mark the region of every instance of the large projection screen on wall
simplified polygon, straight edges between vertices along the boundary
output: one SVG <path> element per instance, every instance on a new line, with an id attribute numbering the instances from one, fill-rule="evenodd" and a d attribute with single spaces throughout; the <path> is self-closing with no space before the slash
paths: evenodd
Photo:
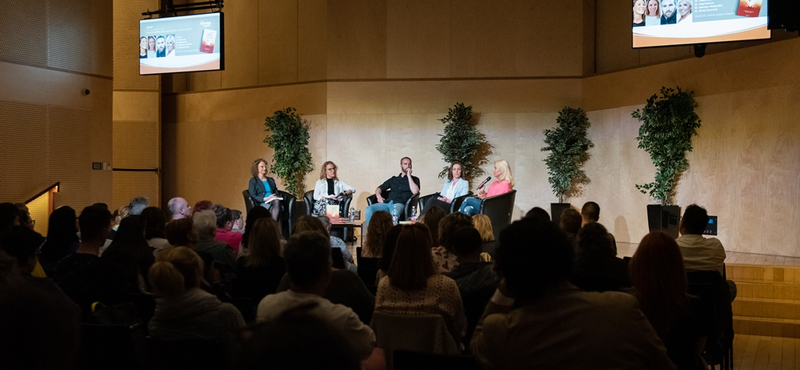
<path id="1" fill-rule="evenodd" d="M 140 46 L 139 58 L 140 62 L 140 75 L 224 70 L 223 21 L 223 12 L 140 20 L 140 34 L 139 38 Z"/>

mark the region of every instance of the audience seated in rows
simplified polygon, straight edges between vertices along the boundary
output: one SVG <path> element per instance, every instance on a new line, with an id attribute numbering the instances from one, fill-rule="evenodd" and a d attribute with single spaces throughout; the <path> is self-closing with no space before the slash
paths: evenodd
<path id="1" fill-rule="evenodd" d="M 185 247 L 177 247 L 165 252 L 162 260 L 155 263 L 149 272 L 149 278 L 152 284 L 156 301 L 155 313 L 148 326 L 150 335 L 155 338 L 165 340 L 195 339 L 216 341 L 226 345 L 233 337 L 233 331 L 243 327 L 245 323 L 240 312 L 231 304 L 221 302 L 218 298 L 202 289 L 203 281 L 203 262 L 195 252 Z"/>
<path id="2" fill-rule="evenodd" d="M 441 220 L 439 224 L 439 236 L 438 245 L 431 249 L 434 265 L 438 273 L 445 273 L 450 271 L 458 265 L 458 260 L 453 250 L 454 248 L 451 239 L 456 230 L 462 227 L 472 227 L 472 222 L 471 217 L 459 212 L 448 215 Z"/>
<path id="3" fill-rule="evenodd" d="M 633 285 L 631 292 L 639 301 L 642 310 L 657 333 L 666 345 L 668 356 L 680 370 L 698 370 L 707 368 L 700 356 L 703 350 L 709 330 L 710 318 L 707 314 L 709 310 L 704 310 L 698 297 L 692 297 L 687 294 L 687 281 L 681 254 L 677 244 L 669 235 L 661 232 L 651 232 L 642 239 L 630 262 L 630 278 Z"/>
<path id="4" fill-rule="evenodd" d="M 341 238 L 334 236 L 330 235 L 330 231 L 332 225 L 329 217 L 323 215 L 317 217 L 322 223 L 325 228 L 325 233 L 329 236 L 331 243 L 332 248 L 336 248 L 340 249 L 344 258 L 345 268 L 353 273 L 357 273 L 357 267 L 353 258 L 352 253 L 349 252 L 345 243 Z"/>
<path id="5" fill-rule="evenodd" d="M 591 201 L 584 204 L 581 210 L 582 226 L 592 223 L 596 223 L 599 221 L 600 211 L 600 206 L 595 202 Z M 617 251 L 617 247 L 615 238 L 612 233 L 608 233 L 609 237 L 611 241 L 613 250 L 616 256 Z"/>
<path id="6" fill-rule="evenodd" d="M 164 234 L 164 230 L 166 223 L 164 212 L 160 209 L 156 207 L 147 207 L 142 211 L 141 216 L 145 223 L 145 229 L 144 234 L 148 244 L 156 250 L 160 250 L 168 246 L 169 243 Z"/>
<path id="7" fill-rule="evenodd" d="M 377 211 L 372 215 L 372 219 L 367 228 L 368 232 L 364 238 L 362 253 L 362 256 L 370 258 L 381 258 L 383 255 L 382 248 L 386 234 L 393 225 L 392 217 L 390 213 L 386 211 Z"/>
<path id="8" fill-rule="evenodd" d="M 565 235 L 553 222 L 527 218 L 515 222 L 501 232 L 495 260 L 496 269 L 503 279 L 489 303 L 475 330 L 471 343 L 472 354 L 487 368 L 506 369 L 631 369 L 635 368 L 674 369 L 663 344 L 644 315 L 639 309 L 637 299 L 628 294 L 617 292 L 585 292 L 569 283 L 572 268 L 574 252 Z"/>
<path id="9" fill-rule="evenodd" d="M 48 276 L 52 277 L 56 266 L 60 260 L 76 251 L 80 243 L 78 235 L 77 219 L 75 210 L 68 206 L 62 206 L 53 211 L 48 218 L 48 229 L 45 243 L 41 246 L 41 254 L 39 260 L 45 272 Z"/>
<path id="10" fill-rule="evenodd" d="M 191 217 L 191 208 L 188 203 L 184 198 L 179 197 L 175 197 L 168 201 L 168 209 L 170 213 L 170 218 L 173 220 Z"/>
<path id="11" fill-rule="evenodd" d="M 251 228 L 251 237 L 248 242 L 246 255 L 237 259 L 237 277 L 232 286 L 232 293 L 233 297 L 239 297 L 259 300 L 269 294 L 274 294 L 286 271 L 284 261 L 281 255 L 281 235 L 276 222 L 265 213 L 264 217 L 258 219 L 252 224 L 248 224 Z"/>
<path id="12" fill-rule="evenodd" d="M 93 206 L 89 206 L 83 209 L 78 219 L 81 233 L 81 240 L 76 252 L 60 260 L 55 268 L 54 281 L 70 298 L 80 306 L 85 320 L 90 317 L 92 304 L 99 301 L 108 304 L 118 303 L 123 300 L 122 295 L 127 292 L 132 292 L 135 288 L 130 286 L 128 276 L 123 266 L 99 257 L 99 249 L 104 243 L 110 228 L 111 215 L 108 210 Z"/>
<path id="13" fill-rule="evenodd" d="M 403 314 L 425 313 L 441 315 L 452 337 L 459 343 L 466 333 L 466 321 L 463 305 L 457 285 L 452 278 L 437 273 L 432 258 L 430 233 L 426 226 L 419 223 L 411 225 L 403 225 L 396 246 L 393 258 L 386 277 L 379 280 L 374 311 L 379 312 Z M 468 220 L 468 216 L 458 213 L 447 216 L 460 215 Z"/>
<path id="14" fill-rule="evenodd" d="M 576 258 L 574 266 L 575 273 L 572 279 L 573 284 L 586 291 L 602 292 L 607 291 L 624 291 L 630 286 L 626 262 L 618 258 L 612 247 L 611 241 L 604 226 L 598 223 L 590 223 L 581 228 L 577 235 L 576 246 Z"/>
<path id="15" fill-rule="evenodd" d="M 226 243 L 215 240 L 216 228 L 216 216 L 212 210 L 204 210 L 198 212 L 193 215 L 193 227 L 198 237 L 198 241 L 194 247 L 194 250 L 199 253 L 206 253 L 210 255 L 214 261 L 230 272 L 235 271 L 236 267 L 235 255 L 232 247 Z"/>
<path id="16" fill-rule="evenodd" d="M 465 338 L 467 346 L 477 323 L 492 295 L 496 289 L 500 281 L 494 271 L 491 263 L 481 261 L 482 243 L 480 234 L 474 227 L 462 227 L 455 232 L 452 238 L 455 253 L 459 263 L 447 276 L 455 280 L 461 296 L 467 321 L 467 329 Z"/>
<path id="17" fill-rule="evenodd" d="M 257 316 L 259 321 L 275 323 L 288 312 L 304 311 L 331 326 L 334 332 L 340 334 L 348 352 L 353 353 L 358 360 L 363 361 L 373 356 L 379 356 L 380 351 L 374 354 L 375 335 L 370 327 L 363 323 L 351 308 L 333 303 L 322 297 L 331 279 L 331 250 L 329 238 L 318 232 L 312 231 L 305 231 L 291 235 L 286 244 L 284 254 L 290 285 L 289 290 L 264 297 L 258 305 Z"/>
<path id="18" fill-rule="evenodd" d="M 231 246 L 235 255 L 237 255 L 240 247 L 241 241 L 243 235 L 240 233 L 232 231 L 233 227 L 233 214 L 230 209 L 218 204 L 213 207 L 216 218 L 216 231 L 215 240 L 223 242 Z"/>
<path id="19" fill-rule="evenodd" d="M 154 250 L 147 242 L 145 238 L 145 226 L 144 221 L 141 216 L 131 215 L 121 221 L 116 237 L 102 255 L 103 259 L 116 263 L 124 267 L 128 276 L 128 285 L 143 293 L 151 290 L 147 279 L 148 271 L 155 261 L 154 254 Z"/>

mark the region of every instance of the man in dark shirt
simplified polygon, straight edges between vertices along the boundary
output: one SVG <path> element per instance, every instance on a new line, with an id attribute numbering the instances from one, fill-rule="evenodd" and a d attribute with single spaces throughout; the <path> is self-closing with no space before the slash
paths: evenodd
<path id="1" fill-rule="evenodd" d="M 368 224 L 373 213 L 379 211 L 395 212 L 399 216 L 404 208 L 407 201 L 413 196 L 419 193 L 420 185 L 420 179 L 412 175 L 412 160 L 406 156 L 401 159 L 401 173 L 387 180 L 376 189 L 375 194 L 377 199 L 377 203 L 371 205 L 366 208 L 365 224 Z M 387 190 L 391 190 L 386 198 L 384 196 Z"/>
<path id="2" fill-rule="evenodd" d="M 80 306 L 85 318 L 91 314 L 91 306 L 94 302 L 115 303 L 121 302 L 123 293 L 130 290 L 125 269 L 118 264 L 101 259 L 98 255 L 100 247 L 103 246 L 110 228 L 111 215 L 108 210 L 95 206 L 91 206 L 83 209 L 79 218 L 79 224 L 82 238 L 80 245 L 75 253 L 61 260 L 56 267 L 54 280 L 68 296 Z"/>
<path id="3" fill-rule="evenodd" d="M 675 0 L 662 0 L 662 4 L 663 14 L 661 18 L 661 25 L 670 24 L 677 24 L 677 16 L 675 4 Z"/>

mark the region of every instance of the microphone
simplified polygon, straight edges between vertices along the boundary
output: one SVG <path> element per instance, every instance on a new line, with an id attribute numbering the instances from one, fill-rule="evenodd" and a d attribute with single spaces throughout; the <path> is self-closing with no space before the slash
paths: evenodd
<path id="1" fill-rule="evenodd" d="M 479 184 L 477 188 L 478 190 L 482 189 L 485 185 L 487 183 L 491 180 L 491 178 L 493 177 L 489 176 Z"/>

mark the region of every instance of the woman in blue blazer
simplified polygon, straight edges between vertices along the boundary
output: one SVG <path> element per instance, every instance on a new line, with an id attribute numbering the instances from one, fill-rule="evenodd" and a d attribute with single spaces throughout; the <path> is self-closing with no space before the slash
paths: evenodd
<path id="1" fill-rule="evenodd" d="M 426 202 L 421 213 L 422 215 L 431 207 L 435 205 L 438 206 L 444 210 L 446 214 L 450 213 L 451 204 L 455 198 L 468 194 L 469 188 L 469 182 L 461 177 L 463 167 L 461 163 L 456 162 L 452 163 L 448 172 L 448 179 L 441 190 L 436 197 L 433 197 Z"/>
<path id="2" fill-rule="evenodd" d="M 250 196 L 256 204 L 268 209 L 273 219 L 280 224 L 281 199 L 277 193 L 277 188 L 273 178 L 266 176 L 267 170 L 267 164 L 266 160 L 259 158 L 253 162 L 250 173 L 254 176 L 250 178 L 248 189 Z"/>

